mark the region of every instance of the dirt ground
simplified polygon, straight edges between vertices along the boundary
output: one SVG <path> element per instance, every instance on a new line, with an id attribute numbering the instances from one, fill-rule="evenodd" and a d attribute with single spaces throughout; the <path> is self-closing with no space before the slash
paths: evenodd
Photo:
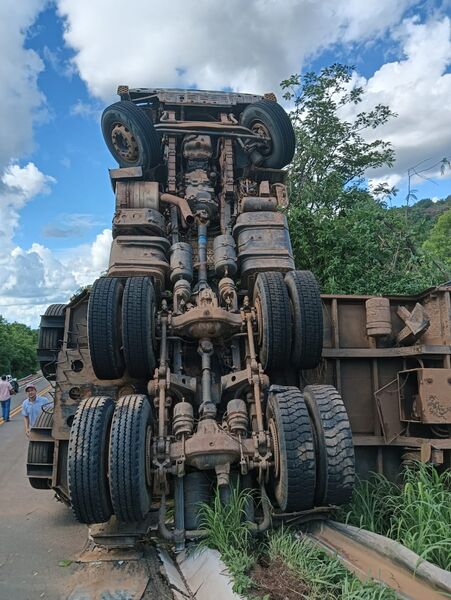
<path id="1" fill-rule="evenodd" d="M 281 561 L 266 561 L 263 559 L 253 570 L 250 575 L 255 582 L 257 587 L 253 595 L 258 598 L 268 597 L 272 600 L 299 600 L 302 598 L 308 598 L 309 587 L 300 580 L 299 577 Z"/>

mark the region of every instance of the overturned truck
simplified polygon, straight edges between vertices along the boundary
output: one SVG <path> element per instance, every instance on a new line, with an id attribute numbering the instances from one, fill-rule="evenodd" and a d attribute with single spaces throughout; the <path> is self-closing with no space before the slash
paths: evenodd
<path id="1" fill-rule="evenodd" d="M 322 299 L 313 273 L 295 269 L 284 210 L 288 205 L 284 168 L 292 159 L 296 142 L 290 120 L 273 95 L 155 89 L 118 88 L 120 101 L 104 110 L 101 127 L 107 145 L 120 167 L 109 171 L 115 198 L 112 246 L 107 274 L 65 305 L 51 305 L 41 319 L 38 355 L 43 373 L 54 385 L 54 414 L 43 414 L 31 434 L 27 470 L 32 486 L 55 490 L 58 496 L 69 503 L 79 521 L 90 524 L 112 521 L 135 529 L 157 517 L 159 535 L 177 542 L 200 535 L 198 509 L 218 489 L 225 503 L 233 485 L 256 490 L 247 517 L 251 528 L 258 532 L 268 527 L 272 516 L 303 518 L 349 500 L 355 479 L 355 453 L 350 421 L 338 388 L 343 390 L 351 421 L 365 426 L 377 442 L 357 438 L 375 450 L 387 444 L 373 397 L 361 404 L 367 389 L 356 376 L 347 386 L 344 364 L 353 364 L 351 358 L 371 361 L 370 374 L 379 393 L 386 379 L 377 380 L 377 357 L 404 357 L 402 348 L 415 343 L 426 330 L 424 324 L 399 342 L 387 322 L 395 309 L 386 305 L 366 309 L 366 299 L 357 300 L 357 322 L 339 307 L 345 300 L 329 297 Z M 416 439 L 449 438 L 449 414 L 434 427 L 415 427 Z M 405 412 L 417 419 L 412 400 L 406 400 L 396 439 L 402 438 Z M 446 340 L 441 339 L 442 369 L 449 366 L 449 326 Z M 403 361 L 404 367 L 430 365 L 409 351 L 415 365 Z M 412 389 L 412 375 L 403 375 L 400 389 Z M 381 414 L 397 410 L 388 401 Z M 167 516 L 168 502 L 173 506 L 173 523 Z M 373 466 L 363 451 L 364 470 Z M 396 386 L 388 390 L 390 398 L 396 398 Z M 366 313 L 374 328 L 366 330 Z"/>

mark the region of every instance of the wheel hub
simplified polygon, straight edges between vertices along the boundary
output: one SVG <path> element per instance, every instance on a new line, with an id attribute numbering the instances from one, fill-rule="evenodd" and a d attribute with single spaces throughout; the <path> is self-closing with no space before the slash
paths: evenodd
<path id="1" fill-rule="evenodd" d="M 269 131 L 265 125 L 265 124 L 259 121 L 255 121 L 251 127 L 252 132 L 262 139 L 262 149 L 265 155 L 271 152 L 272 148 L 271 136 Z"/>
<path id="2" fill-rule="evenodd" d="M 137 160 L 139 153 L 138 145 L 134 136 L 130 130 L 122 123 L 114 123 L 111 133 L 111 139 L 115 150 L 125 161 L 133 162 Z"/>

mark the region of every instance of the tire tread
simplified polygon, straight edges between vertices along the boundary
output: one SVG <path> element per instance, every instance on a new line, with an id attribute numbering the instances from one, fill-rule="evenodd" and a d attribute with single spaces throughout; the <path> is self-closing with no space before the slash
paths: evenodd
<path id="1" fill-rule="evenodd" d="M 323 320 L 322 305 L 319 286 L 315 277 L 311 271 L 293 271 L 284 276 L 293 309 L 294 323 L 294 333 L 292 343 L 293 350 L 291 360 L 294 366 L 299 369 L 314 369 L 320 364 L 323 344 Z"/>
<path id="2" fill-rule="evenodd" d="M 262 311 L 262 320 L 263 334 L 259 357 L 264 369 L 269 371 L 273 370 L 284 369 L 289 361 L 291 349 L 291 338 L 292 332 L 288 293 L 281 273 L 277 272 L 260 273 L 257 277 L 254 292 L 254 300 L 259 295 Z"/>
<path id="3" fill-rule="evenodd" d="M 287 478 L 286 489 L 282 493 L 281 509 L 288 512 L 307 510 L 313 507 L 315 493 L 316 471 L 316 462 L 312 428 L 307 408 L 303 400 L 302 394 L 298 388 L 290 387 L 272 386 L 270 389 L 277 401 L 286 449 Z"/>
<path id="4" fill-rule="evenodd" d="M 114 404 L 112 398 L 101 396 L 99 397 L 89 397 L 82 401 L 75 414 L 71 429 L 69 444 L 68 461 L 68 478 L 69 492 L 72 510 L 78 521 L 89 524 L 106 522 L 111 516 L 112 510 L 107 481 L 107 451 L 108 437 Z"/>
<path id="5" fill-rule="evenodd" d="M 89 347 L 92 365 L 97 378 L 102 380 L 113 379 L 118 379 L 124 374 L 124 363 L 121 348 L 121 333 L 119 327 L 121 311 L 121 299 L 123 288 L 121 279 L 112 277 L 101 277 L 95 281 L 90 294 L 88 305 L 88 333 Z"/>
<path id="6" fill-rule="evenodd" d="M 273 124 L 276 130 L 278 149 L 273 149 L 272 154 L 265 158 L 264 165 L 267 167 L 280 169 L 290 163 L 294 155 L 296 140 L 293 126 L 289 117 L 285 110 L 278 103 L 267 99 L 263 99 L 249 105 L 242 113 L 241 123 L 247 127 L 258 115 L 259 111 L 267 116 L 263 119 L 268 125 L 268 120 Z M 277 141 L 273 139 L 273 145 Z"/>
<path id="7" fill-rule="evenodd" d="M 123 338 L 124 359 L 128 372 L 131 377 L 147 379 L 151 377 L 155 368 L 156 361 L 153 343 L 153 331 L 154 327 L 152 321 L 155 317 L 155 295 L 152 281 L 147 277 L 132 277 L 127 280 L 124 291 L 122 310 Z"/>
<path id="8" fill-rule="evenodd" d="M 161 160 L 161 145 L 160 138 L 154 126 L 151 118 L 142 108 L 137 106 L 132 101 L 120 101 L 111 105 L 104 110 L 102 115 L 101 122 L 102 131 L 107 147 L 115 159 L 121 167 L 126 167 L 141 166 L 145 169 L 149 169 L 156 166 Z M 128 122 L 127 126 L 132 132 L 137 142 L 140 149 L 140 154 L 135 162 L 126 161 L 116 154 L 114 146 L 111 141 L 110 126 L 116 121 L 120 121 L 125 118 Z"/>
<path id="9" fill-rule="evenodd" d="M 349 501 L 353 491 L 355 480 L 355 458 L 351 427 L 349 421 L 346 409 L 339 393 L 332 385 L 308 385 L 304 390 L 304 397 L 308 396 L 307 403 L 312 414 L 312 418 L 317 431 L 318 444 L 323 444 L 320 453 L 319 478 L 323 478 L 323 484 L 318 488 L 317 503 L 323 505 L 342 505 Z"/>
<path id="10" fill-rule="evenodd" d="M 147 397 L 143 395 L 131 395 L 121 397 L 117 403 L 112 420 L 109 465 L 111 498 L 114 512 L 117 518 L 123 522 L 134 522 L 143 520 L 150 508 L 150 493 L 146 486 L 145 454 L 143 452 L 147 424 L 151 422 L 151 409 Z"/>

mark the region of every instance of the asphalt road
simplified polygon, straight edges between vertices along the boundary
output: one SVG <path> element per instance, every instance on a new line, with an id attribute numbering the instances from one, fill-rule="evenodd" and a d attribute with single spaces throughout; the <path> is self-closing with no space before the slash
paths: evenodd
<path id="1" fill-rule="evenodd" d="M 19 412 L 7 423 L 0 424 L 0 600 L 60 600 L 67 597 L 66 586 L 69 579 L 78 567 L 73 563 L 63 566 L 59 566 L 60 561 L 70 561 L 83 549 L 87 535 L 87 528 L 77 523 L 68 508 L 54 499 L 54 492 L 45 490 L 34 490 L 29 484 L 25 474 L 27 447 L 27 439 L 24 432 L 23 419 Z M 12 397 L 12 412 L 14 416 L 13 407 L 19 407 L 26 395 L 22 387 L 17 394 Z M 49 388 L 47 381 L 41 377 L 34 382 L 39 393 Z M 48 393 L 43 393 L 47 398 L 52 399 Z"/>
<path id="2" fill-rule="evenodd" d="M 20 413 L 21 404 L 26 395 L 22 386 L 17 394 L 12 397 L 11 421 L 7 423 L 0 422 L 0 600 L 130 600 L 135 597 L 144 600 L 168 600 L 173 598 L 167 583 L 161 574 L 161 564 L 154 547 L 149 545 L 144 548 L 142 558 L 138 560 L 114 560 L 96 555 L 90 562 L 76 563 L 88 540 L 88 528 L 76 522 L 70 509 L 55 499 L 52 490 L 36 490 L 31 487 L 26 476 L 26 461 L 28 441 L 24 431 L 23 419 Z M 34 381 L 39 394 L 46 396 L 51 400 L 50 386 L 42 376 Z"/>

